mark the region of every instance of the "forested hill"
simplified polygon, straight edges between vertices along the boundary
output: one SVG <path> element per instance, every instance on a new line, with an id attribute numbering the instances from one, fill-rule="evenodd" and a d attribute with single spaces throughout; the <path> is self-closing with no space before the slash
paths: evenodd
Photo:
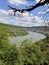
<path id="1" fill-rule="evenodd" d="M 0 26 L 11 28 L 16 28 L 17 30 L 20 29 L 27 31 L 31 31 L 38 32 L 43 32 L 41 31 L 45 32 L 49 32 L 49 26 L 38 26 L 26 27 L 17 26 L 13 25 L 0 23 Z"/>
<path id="2" fill-rule="evenodd" d="M 28 34 L 26 30 L 23 28 L 19 26 L 16 26 L 5 24 L 0 23 L 0 35 L 9 36 L 22 36 Z"/>

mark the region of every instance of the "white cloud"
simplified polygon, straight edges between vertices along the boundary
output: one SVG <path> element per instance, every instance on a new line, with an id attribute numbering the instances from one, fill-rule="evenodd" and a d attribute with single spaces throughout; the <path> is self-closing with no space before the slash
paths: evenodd
<path id="1" fill-rule="evenodd" d="M 44 11 L 39 12 L 37 13 L 41 15 L 47 13 Z"/>
<path id="2" fill-rule="evenodd" d="M 18 12 L 16 16 L 16 20 L 18 21 L 21 26 L 40 26 L 45 24 L 43 23 L 44 21 L 40 19 L 42 18 L 35 16 L 34 16 L 30 14 L 27 12 L 24 14 L 22 14 Z"/>
<path id="3" fill-rule="evenodd" d="M 13 10 L 8 10 L 7 12 L 9 16 L 10 16 L 14 15 Z"/>
<path id="4" fill-rule="evenodd" d="M 13 4 L 17 6 L 21 4 L 26 5 L 28 4 L 31 5 L 33 1 L 21 0 L 8 0 L 9 3 L 13 5 Z M 40 0 L 35 0 L 37 4 Z M 45 0 L 40 1 L 43 2 Z M 31 2 L 31 3 L 30 4 L 30 2 Z"/>
<path id="5" fill-rule="evenodd" d="M 49 8 L 45 8 L 45 9 L 37 13 L 41 15 L 43 14 L 43 15 L 47 13 L 48 11 L 49 13 Z"/>
<path id="6" fill-rule="evenodd" d="M 5 17 L 14 15 L 13 11 L 11 10 L 6 11 L 2 9 L 0 9 L 0 16 Z"/>
<path id="7" fill-rule="evenodd" d="M 36 0 L 36 4 L 37 3 L 41 0 Z"/>
<path id="8" fill-rule="evenodd" d="M 28 3 L 27 2 L 26 0 L 8 0 L 9 3 L 13 5 L 13 4 L 17 5 L 24 4 L 24 5 Z"/>
<path id="9" fill-rule="evenodd" d="M 33 26 L 39 26 L 44 25 L 43 21 L 40 17 L 32 15 L 33 14 L 30 14 L 27 12 L 24 13 L 16 12 L 16 16 L 15 17 L 13 16 L 13 18 L 9 17 L 13 15 L 13 12 L 12 10 L 4 11 L 6 10 L 0 10 L 0 14 L 3 16 L 0 17 L 0 23 L 10 24 L 14 25 L 25 26 L 30 26 L 28 27 Z M 2 15 L 1 12 L 2 11 Z M 6 16 L 6 17 L 5 18 L 5 16 Z"/>
<path id="10" fill-rule="evenodd" d="M 37 3 L 41 0 L 36 0 L 36 4 Z M 40 1 L 43 2 L 45 0 Z"/>
<path id="11" fill-rule="evenodd" d="M 49 11 L 49 9 L 46 10 Z"/>
<path id="12" fill-rule="evenodd" d="M 2 9 L 0 9 L 0 16 L 5 16 L 5 18 L 8 14 L 7 11 L 6 11 Z"/>
<path id="13" fill-rule="evenodd" d="M 7 18 L 4 18 L 0 17 L 0 23 L 9 24 L 9 22 L 5 19 Z"/>

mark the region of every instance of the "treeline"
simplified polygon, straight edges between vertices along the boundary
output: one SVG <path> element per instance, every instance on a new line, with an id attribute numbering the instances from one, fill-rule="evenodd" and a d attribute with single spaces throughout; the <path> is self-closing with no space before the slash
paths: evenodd
<path id="1" fill-rule="evenodd" d="M 3 24 L 0 23 L 0 35 L 9 36 L 23 36 L 28 34 L 28 32 L 26 32 L 24 28 L 17 26 L 15 26 Z"/>
<path id="2" fill-rule="evenodd" d="M 34 43 L 33 45 L 32 42 L 28 40 L 24 40 L 21 45 L 22 46 L 18 47 L 17 46 L 13 44 L 13 45 L 9 43 L 7 37 L 3 36 L 0 36 L 0 65 L 49 65 L 49 36 L 47 35 L 48 36 L 44 39 Z"/>

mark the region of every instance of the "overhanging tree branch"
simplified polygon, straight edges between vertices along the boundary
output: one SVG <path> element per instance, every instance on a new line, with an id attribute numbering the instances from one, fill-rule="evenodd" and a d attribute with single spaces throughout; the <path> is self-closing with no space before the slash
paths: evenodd
<path id="1" fill-rule="evenodd" d="M 10 6 L 7 7 L 9 7 L 13 10 L 14 14 L 15 17 L 16 13 L 14 13 L 18 11 L 22 13 L 25 11 L 28 11 L 29 12 L 35 9 L 48 3 L 49 5 L 49 0 L 45 0 L 42 2 L 41 3 L 42 0 L 40 0 L 37 4 L 31 7 L 24 9 L 17 9 Z"/>

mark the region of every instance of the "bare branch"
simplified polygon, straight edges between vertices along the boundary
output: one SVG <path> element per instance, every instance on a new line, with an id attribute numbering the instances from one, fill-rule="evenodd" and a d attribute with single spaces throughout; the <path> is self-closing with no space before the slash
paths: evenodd
<path id="1" fill-rule="evenodd" d="M 29 12 L 35 9 L 48 3 L 49 3 L 49 0 L 45 0 L 42 2 L 41 3 L 42 0 L 40 0 L 37 4 L 28 8 L 24 9 L 17 9 L 10 6 L 7 7 L 10 7 L 13 11 L 15 16 L 15 12 L 19 11 L 19 12 L 23 13 L 24 11 L 28 11 Z"/>

